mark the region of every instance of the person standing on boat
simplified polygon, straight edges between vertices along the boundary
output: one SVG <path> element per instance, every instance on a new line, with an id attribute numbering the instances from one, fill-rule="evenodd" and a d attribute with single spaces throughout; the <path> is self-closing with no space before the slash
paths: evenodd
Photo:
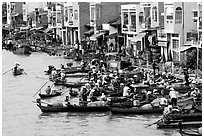
<path id="1" fill-rule="evenodd" d="M 123 96 L 125 97 L 129 96 L 131 90 L 129 86 L 130 86 L 130 83 L 127 83 L 123 89 Z"/>
<path id="2" fill-rule="evenodd" d="M 65 80 L 65 73 L 64 69 L 61 69 L 60 77 L 62 78 L 60 78 L 62 82 Z"/>
<path id="3" fill-rule="evenodd" d="M 175 88 L 171 87 L 170 90 L 169 94 L 171 101 L 171 103 L 173 107 L 176 106 L 177 106 L 177 102 L 178 92 L 173 89 Z"/>
<path id="4" fill-rule="evenodd" d="M 50 95 L 51 93 L 51 88 L 52 87 L 48 86 L 45 91 L 47 95 Z"/>
<path id="5" fill-rule="evenodd" d="M 86 86 L 82 86 L 81 90 L 80 91 L 79 100 L 79 104 L 86 105 L 88 92 L 86 88 Z"/>

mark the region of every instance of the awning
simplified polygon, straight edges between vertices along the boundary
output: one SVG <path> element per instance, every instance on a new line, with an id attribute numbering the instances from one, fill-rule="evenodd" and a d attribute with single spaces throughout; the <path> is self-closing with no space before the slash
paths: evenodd
<path id="1" fill-rule="evenodd" d="M 117 26 L 121 25 L 121 16 L 119 16 L 119 17 L 113 20 L 108 22 L 108 24 L 109 22 L 111 26 Z M 124 22 L 128 21 L 128 17 L 125 17 L 124 20 Z"/>
<path id="2" fill-rule="evenodd" d="M 104 32 L 99 32 L 101 33 L 93 34 L 90 38 L 90 40 L 94 41 L 98 40 L 96 39 L 103 35 L 106 33 Z"/>
<path id="3" fill-rule="evenodd" d="M 119 54 L 116 52 L 112 52 L 110 53 L 106 53 L 105 56 L 113 56 Z"/>
<path id="4" fill-rule="evenodd" d="M 83 33 L 86 35 L 91 35 L 94 31 L 95 30 L 91 29 L 88 31 Z"/>
<path id="5" fill-rule="evenodd" d="M 175 48 L 171 49 L 175 52 L 181 52 L 181 53 L 186 51 L 187 50 L 191 48 L 200 48 L 202 47 L 190 46 L 182 46 L 184 47 Z"/>
<path id="6" fill-rule="evenodd" d="M 147 34 L 145 33 L 139 33 L 135 38 L 134 36 L 132 41 L 135 42 L 139 41 Z"/>
<path id="7" fill-rule="evenodd" d="M 55 28 L 48 28 L 43 32 L 47 33 Z"/>
<path id="8" fill-rule="evenodd" d="M 167 42 L 163 41 L 159 41 L 158 44 L 158 46 L 165 47 L 167 47 Z"/>
<path id="9" fill-rule="evenodd" d="M 104 37 L 108 38 L 112 38 L 118 36 L 118 33 L 115 33 L 111 34 L 107 36 Z"/>

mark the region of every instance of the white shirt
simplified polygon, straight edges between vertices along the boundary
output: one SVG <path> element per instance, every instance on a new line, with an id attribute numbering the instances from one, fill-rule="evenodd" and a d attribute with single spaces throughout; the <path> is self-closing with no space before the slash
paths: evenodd
<path id="1" fill-rule="evenodd" d="M 174 91 L 170 91 L 169 95 L 171 99 L 173 98 L 177 98 L 177 96 L 178 92 Z"/>
<path id="2" fill-rule="evenodd" d="M 126 85 L 123 89 L 123 96 L 128 96 L 129 94 L 130 88 L 127 86 Z"/>
<path id="3" fill-rule="evenodd" d="M 160 105 L 167 105 L 168 102 L 166 98 L 160 98 L 161 102 L 160 100 Z"/>

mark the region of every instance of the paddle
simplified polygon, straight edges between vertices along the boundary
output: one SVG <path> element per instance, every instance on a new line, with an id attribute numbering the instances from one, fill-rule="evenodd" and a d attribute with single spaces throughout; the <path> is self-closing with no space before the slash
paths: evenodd
<path id="1" fill-rule="evenodd" d="M 27 75 L 27 73 L 25 72 L 23 73 Z"/>
<path id="2" fill-rule="evenodd" d="M 36 78 L 44 79 L 48 79 L 46 78 L 36 76 Z"/>
<path id="3" fill-rule="evenodd" d="M 7 73 L 13 69 L 11 69 L 7 71 L 2 74 L 3 75 Z"/>
<path id="4" fill-rule="evenodd" d="M 145 128 L 149 127 L 155 124 L 156 124 L 162 120 L 162 118 L 157 121 L 153 123 L 146 126 Z"/>
<path id="5" fill-rule="evenodd" d="M 47 85 L 47 81 L 35 94 L 35 95 L 32 96 L 34 97 L 45 85 L 46 83 Z"/>

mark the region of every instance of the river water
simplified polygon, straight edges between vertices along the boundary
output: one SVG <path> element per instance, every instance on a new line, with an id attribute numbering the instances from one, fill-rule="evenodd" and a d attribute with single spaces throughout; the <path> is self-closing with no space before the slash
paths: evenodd
<path id="1" fill-rule="evenodd" d="M 11 71 L 2 76 L 2 135 L 5 136 L 165 136 L 163 135 L 172 136 L 179 136 L 178 130 L 174 129 L 157 129 L 155 125 L 145 129 L 145 126 L 152 123 L 157 121 L 162 115 L 114 115 L 109 112 L 99 113 L 42 113 L 40 109 L 32 102 L 36 97 L 32 97 L 47 80 L 47 76 L 42 72 L 47 69 L 47 66 L 51 64 L 59 68 L 61 63 L 65 64 L 72 61 L 65 59 L 61 57 L 51 56 L 45 53 L 40 53 L 36 52 L 28 56 L 22 55 L 16 55 L 11 52 L 2 49 L 2 73 L 3 73 L 12 68 L 15 62 L 19 62 L 24 69 L 26 73 L 22 75 L 14 77 Z M 66 95 L 66 93 L 62 96 L 57 98 L 53 98 L 53 100 L 58 101 L 63 101 Z M 70 81 L 77 81 L 77 78 L 70 78 Z M 72 99 L 73 102 L 77 102 L 77 99 Z M 75 66 L 79 63 L 74 63 Z"/>

